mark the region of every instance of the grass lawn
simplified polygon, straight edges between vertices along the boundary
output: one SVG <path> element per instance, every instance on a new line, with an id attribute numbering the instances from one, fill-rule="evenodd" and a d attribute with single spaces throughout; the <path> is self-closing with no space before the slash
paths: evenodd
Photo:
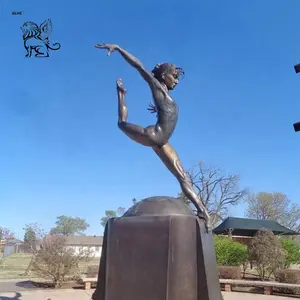
<path id="1" fill-rule="evenodd" d="M 29 254 L 14 254 L 7 257 L 2 260 L 0 260 L 0 280 L 3 279 L 24 279 L 33 278 L 33 275 L 27 276 L 28 277 L 24 276 L 23 275 L 29 264 L 31 259 L 31 255 Z M 90 261 L 86 262 L 81 262 L 79 266 L 81 274 L 82 273 L 86 273 L 88 265 L 99 265 L 100 258 L 92 258 Z"/>
<path id="2" fill-rule="evenodd" d="M 0 263 L 0 279 L 17 279 L 22 278 L 22 274 L 24 273 L 31 259 L 31 255 L 25 254 L 15 254 L 8 257 L 2 259 Z"/>

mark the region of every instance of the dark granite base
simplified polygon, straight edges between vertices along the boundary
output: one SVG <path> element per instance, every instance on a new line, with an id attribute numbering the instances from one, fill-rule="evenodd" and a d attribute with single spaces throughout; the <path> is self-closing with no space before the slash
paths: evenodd
<path id="1" fill-rule="evenodd" d="M 97 286 L 92 300 L 218 300 L 222 299 L 217 270 L 214 247 L 211 233 L 207 232 L 204 222 L 195 216 L 184 205 L 182 210 L 178 209 L 178 200 L 176 200 L 177 210 L 170 204 L 174 199 L 159 197 L 151 199 L 153 206 L 149 205 L 149 199 L 145 199 L 143 203 L 136 204 L 135 209 L 131 208 L 123 217 L 110 219 L 106 225 Z M 160 207 L 164 202 L 173 207 L 172 215 L 167 215 L 167 210 L 161 216 L 153 207 Z M 143 213 L 148 209 L 148 213 Z"/>

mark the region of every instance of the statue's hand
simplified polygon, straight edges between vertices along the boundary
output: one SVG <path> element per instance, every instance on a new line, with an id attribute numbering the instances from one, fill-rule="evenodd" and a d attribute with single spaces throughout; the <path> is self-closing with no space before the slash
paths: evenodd
<path id="1" fill-rule="evenodd" d="M 110 56 L 112 52 L 118 49 L 119 47 L 118 45 L 114 44 L 96 44 L 95 47 L 101 49 L 107 49 L 108 51 L 108 56 Z"/>
<path id="2" fill-rule="evenodd" d="M 146 109 L 148 110 L 152 113 L 157 113 L 157 110 L 154 104 L 150 103 L 148 108 Z"/>

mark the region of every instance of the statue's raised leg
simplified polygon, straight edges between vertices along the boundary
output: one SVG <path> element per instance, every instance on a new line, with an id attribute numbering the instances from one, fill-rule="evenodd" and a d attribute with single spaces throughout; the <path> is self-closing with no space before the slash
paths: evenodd
<path id="1" fill-rule="evenodd" d="M 117 82 L 118 104 L 118 127 L 129 137 L 134 141 L 145 146 L 153 146 L 154 144 L 153 140 L 149 137 L 149 127 L 145 128 L 142 127 L 138 125 L 130 123 L 127 122 L 128 116 L 128 110 L 127 106 L 125 102 L 125 97 L 126 91 L 123 87 L 122 79 L 118 79 Z"/>

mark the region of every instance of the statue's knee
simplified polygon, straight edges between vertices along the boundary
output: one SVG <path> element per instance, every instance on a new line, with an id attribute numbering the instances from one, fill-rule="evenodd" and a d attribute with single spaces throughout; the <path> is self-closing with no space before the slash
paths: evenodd
<path id="1" fill-rule="evenodd" d="M 124 128 L 125 122 L 123 121 L 118 121 L 118 126 L 121 130 L 122 129 Z"/>

